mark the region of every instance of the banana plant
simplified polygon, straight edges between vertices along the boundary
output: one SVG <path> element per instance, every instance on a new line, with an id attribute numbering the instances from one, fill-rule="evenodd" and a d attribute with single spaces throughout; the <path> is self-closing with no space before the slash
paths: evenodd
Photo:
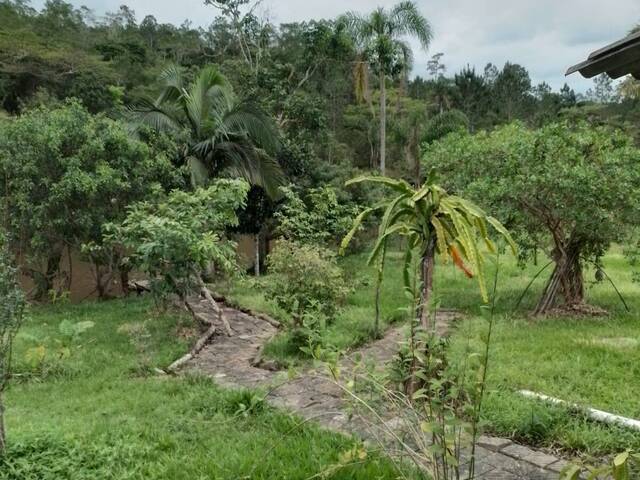
<path id="1" fill-rule="evenodd" d="M 368 258 L 368 265 L 377 265 L 379 273 L 378 280 L 382 282 L 386 252 L 389 240 L 395 237 L 404 237 L 407 241 L 403 271 L 405 291 L 415 294 L 411 279 L 415 253 L 420 257 L 420 300 L 416 314 L 422 328 L 428 331 L 434 326 L 430 324 L 428 306 L 432 296 L 436 253 L 445 263 L 450 260 L 470 278 L 476 277 L 483 301 L 488 301 L 484 270 L 484 244 L 489 252 L 496 252 L 496 247 L 489 235 L 489 226 L 504 238 L 515 255 L 516 246 L 508 231 L 499 221 L 488 215 L 474 203 L 455 195 L 450 195 L 442 188 L 434 183 L 433 171 L 423 186 L 416 189 L 404 180 L 378 176 L 361 176 L 348 181 L 347 185 L 365 182 L 381 184 L 395 192 L 395 196 L 366 209 L 355 218 L 352 228 L 344 238 L 341 245 L 342 252 L 347 247 L 366 218 L 376 212 L 384 212 L 380 221 L 378 237 Z"/>

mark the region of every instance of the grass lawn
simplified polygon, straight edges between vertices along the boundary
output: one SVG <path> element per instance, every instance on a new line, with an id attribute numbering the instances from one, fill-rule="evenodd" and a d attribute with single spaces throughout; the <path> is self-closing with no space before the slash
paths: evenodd
<path id="1" fill-rule="evenodd" d="M 299 427 L 299 420 L 263 405 L 254 412 L 243 412 L 242 404 L 247 404 L 252 393 L 221 390 L 207 379 L 196 377 L 173 378 L 150 375 L 152 366 L 165 366 L 185 351 L 192 328 L 188 319 L 167 315 L 152 315 L 147 300 L 133 299 L 127 301 L 33 308 L 20 335 L 15 356 L 17 373 L 24 374 L 10 386 L 6 396 L 9 449 L 7 456 L 0 461 L 0 479 L 32 480 L 157 479 L 305 479 L 338 465 L 342 454 L 357 445 L 354 440 L 320 430 L 309 424 Z M 359 465 L 336 469 L 325 478 L 345 479 L 397 479 L 397 472 L 388 461 L 372 453 Z M 63 320 L 95 322 L 96 326 L 62 346 L 59 325 Z M 28 349 L 44 342 L 46 352 Z"/>
<path id="2" fill-rule="evenodd" d="M 492 345 L 488 390 L 484 413 L 490 432 L 518 439 L 527 443 L 582 454 L 602 455 L 630 448 L 640 450 L 640 433 L 597 423 L 568 410 L 525 399 L 516 392 L 521 389 L 527 389 L 640 420 L 640 323 L 637 318 L 640 307 L 640 286 L 631 282 L 631 270 L 617 247 L 605 257 L 605 269 L 625 297 L 632 313 L 626 313 L 610 283 L 593 283 L 594 272 L 586 272 L 588 302 L 609 310 L 610 316 L 603 318 L 568 319 L 564 318 L 530 319 L 527 314 L 533 307 L 546 279 L 544 274 L 537 280 L 516 312 L 513 308 L 529 282 L 544 264 L 519 269 L 514 259 L 503 257 L 499 279 L 498 313 Z M 341 261 L 355 288 L 342 311 L 326 332 L 327 342 L 345 350 L 358 345 L 369 339 L 373 318 L 374 284 L 374 272 L 365 265 L 366 255 L 354 255 Z M 467 345 L 477 338 L 485 324 L 478 320 L 481 301 L 476 284 L 451 266 L 438 264 L 436 278 L 436 292 L 443 308 L 459 308 L 467 314 L 452 338 L 452 350 L 459 358 Z M 401 255 L 391 254 L 383 291 L 383 324 L 403 319 L 399 309 L 405 306 L 406 300 L 402 292 Z M 238 283 L 226 293 L 238 303 L 282 317 L 283 315 L 261 295 L 260 288 L 246 281 Z M 300 361 L 287 347 L 286 333 L 272 341 L 266 353 L 284 363 Z M 488 277 L 492 279 L 493 269 L 488 267 Z"/>

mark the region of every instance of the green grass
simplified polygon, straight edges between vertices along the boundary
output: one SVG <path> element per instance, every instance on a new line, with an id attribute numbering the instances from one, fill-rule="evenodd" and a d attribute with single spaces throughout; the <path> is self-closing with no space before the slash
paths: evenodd
<path id="1" fill-rule="evenodd" d="M 588 302 L 609 310 L 609 317 L 576 319 L 558 318 L 533 319 L 528 316 L 540 294 L 550 268 L 534 284 L 515 312 L 516 303 L 529 282 L 546 262 L 541 259 L 539 266 L 529 265 L 522 270 L 512 258 L 502 257 L 499 279 L 496 327 L 492 345 L 487 397 L 483 411 L 491 432 L 518 439 L 527 443 L 581 454 L 602 455 L 630 448 L 640 450 L 640 433 L 597 423 L 570 411 L 523 398 L 516 391 L 528 389 L 587 406 L 634 418 L 640 419 L 640 327 L 637 314 L 640 309 L 640 286 L 631 282 L 631 270 L 618 247 L 605 257 L 605 269 L 630 305 L 631 313 L 626 312 L 609 282 L 595 283 L 593 271 L 586 272 Z M 373 270 L 365 266 L 365 255 L 355 255 L 342 260 L 343 267 L 356 287 L 335 322 L 326 332 L 327 343 L 346 349 L 357 346 L 369 339 L 373 320 L 374 285 L 361 280 L 375 278 Z M 452 338 L 452 352 L 460 359 L 465 346 L 480 334 L 486 325 L 479 320 L 481 300 L 475 281 L 469 280 L 451 266 L 438 264 L 436 276 L 436 294 L 443 308 L 458 308 L 467 314 Z M 398 310 L 407 304 L 402 292 L 401 255 L 391 254 L 383 288 L 382 305 L 384 327 L 399 317 Z M 263 298 L 259 288 L 240 283 L 228 292 L 238 303 L 279 316 L 283 315 Z M 287 346 L 286 333 L 274 340 L 265 352 L 283 363 L 301 361 Z M 606 342 L 616 338 L 634 339 L 630 343 L 619 348 Z M 493 278 L 493 268 L 488 267 L 488 278 Z"/>
<path id="2" fill-rule="evenodd" d="M 373 304 L 376 274 L 373 268 L 366 266 L 366 254 L 358 254 L 341 259 L 341 266 L 348 278 L 347 284 L 353 287 L 350 294 L 334 320 L 327 328 L 324 335 L 326 343 L 340 350 L 348 350 L 362 345 L 372 339 L 374 324 Z M 400 284 L 402 255 L 392 251 L 388 256 L 387 279 L 382 286 L 380 328 L 382 332 L 393 323 L 405 320 L 407 303 Z M 250 278 L 239 281 L 234 284 L 217 286 L 233 303 L 286 320 L 287 314 L 265 299 L 259 282 L 268 282 L 268 275 L 257 282 Z M 284 365 L 300 363 L 301 359 L 299 350 L 290 346 L 287 332 L 283 332 L 270 342 L 265 349 L 264 353 L 266 357 L 274 359 Z"/>
<path id="3" fill-rule="evenodd" d="M 341 454 L 354 446 L 354 440 L 324 431 L 309 424 L 299 426 L 300 420 L 265 406 L 247 415 L 239 413 L 254 393 L 222 390 L 206 378 L 155 376 L 150 374 L 152 366 L 165 366 L 185 351 L 190 341 L 177 334 L 191 329 L 189 320 L 171 315 L 152 315 L 147 300 L 133 300 L 33 308 L 18 340 L 16 354 L 16 371 L 21 374 L 6 393 L 7 423 L 9 446 L 8 455 L 0 461 L 0 479 L 76 480 L 111 479 L 306 479 L 339 463 Z M 371 453 L 363 464 L 339 469 L 327 477 L 339 479 L 397 478 L 397 473 L 388 461 Z M 60 351 L 58 326 L 63 320 L 96 322 L 94 327 L 72 342 L 70 355 L 58 360 Z M 45 361 L 35 366 L 32 358 L 27 359 L 27 350 L 43 342 L 47 346 Z M 132 342 L 130 332 L 139 331 L 136 342 Z"/>
<path id="4" fill-rule="evenodd" d="M 637 313 L 640 308 L 640 286 L 631 282 L 631 270 L 617 247 L 605 257 L 605 269 L 612 278 L 630 307 L 631 313 L 627 313 L 609 282 L 594 284 L 592 270 L 585 274 L 589 284 L 587 295 L 589 303 L 606 308 L 611 315 L 598 318 L 556 318 L 532 319 L 526 316 L 540 293 L 544 279 L 540 279 L 531 294 L 526 297 L 522 310 L 513 313 L 512 308 L 524 287 L 537 270 L 530 266 L 523 272 L 512 264 L 507 264 L 502 268 L 498 306 L 499 314 L 493 338 L 484 415 L 492 431 L 532 444 L 595 456 L 609 454 L 629 448 L 640 450 L 640 432 L 594 422 L 584 415 L 533 400 L 525 399 L 516 391 L 526 389 L 555 397 L 586 407 L 595 408 L 640 420 L 640 324 Z M 472 315 L 460 326 L 453 339 L 455 351 L 461 352 L 468 338 L 477 336 L 484 327 L 470 309 Z"/>

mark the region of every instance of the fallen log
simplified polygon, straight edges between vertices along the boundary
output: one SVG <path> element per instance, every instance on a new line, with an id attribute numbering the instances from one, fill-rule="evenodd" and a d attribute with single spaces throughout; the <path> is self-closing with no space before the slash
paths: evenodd
<path id="1" fill-rule="evenodd" d="M 221 308 L 213 297 L 199 273 L 196 273 L 195 277 L 198 283 L 198 285 L 201 291 L 201 295 L 206 299 L 216 315 L 217 315 L 219 321 L 223 323 L 228 336 L 233 336 L 233 331 Z"/>
<path id="2" fill-rule="evenodd" d="M 195 357 L 209 342 L 211 338 L 215 335 L 216 331 L 216 325 L 211 324 L 209 328 L 197 341 L 189 353 L 186 354 L 177 360 L 167 367 L 166 372 L 174 372 Z"/>

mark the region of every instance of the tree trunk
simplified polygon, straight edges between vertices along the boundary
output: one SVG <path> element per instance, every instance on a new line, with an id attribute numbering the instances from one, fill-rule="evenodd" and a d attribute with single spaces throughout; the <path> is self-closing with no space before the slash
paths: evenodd
<path id="1" fill-rule="evenodd" d="M 130 272 L 128 268 L 121 267 L 119 268 L 120 276 L 120 281 L 122 294 L 126 297 L 128 297 L 130 293 L 129 284 L 129 274 Z"/>
<path id="2" fill-rule="evenodd" d="M 255 276 L 258 277 L 260 276 L 260 260 L 261 256 L 260 253 L 261 248 L 260 237 L 260 232 L 258 232 L 255 236 L 255 266 L 254 268 Z"/>
<path id="3" fill-rule="evenodd" d="M 433 289 L 433 277 L 435 262 L 435 253 L 436 239 L 432 238 L 429 242 L 421 260 L 421 278 L 422 286 L 420 302 L 416 312 L 417 321 L 419 321 L 421 329 L 425 332 L 429 332 L 431 328 L 429 306 Z M 416 391 L 421 387 L 421 381 L 416 374 L 419 367 L 418 364 L 417 353 L 414 353 L 412 359 L 409 373 L 409 377 L 405 386 L 406 394 L 411 398 Z M 415 337 L 415 328 L 411 329 L 412 334 L 411 343 L 413 349 L 422 348 L 428 348 L 428 346 L 422 346 L 417 343 Z"/>
<path id="4" fill-rule="evenodd" d="M 39 280 L 36 280 L 37 288 L 33 298 L 38 301 L 42 301 L 46 300 L 54 285 L 54 281 L 59 272 L 62 255 L 62 247 L 54 247 L 48 257 L 46 269 L 44 275 L 38 275 Z"/>
<path id="5" fill-rule="evenodd" d="M 6 451 L 6 435 L 4 423 L 4 407 L 2 395 L 2 392 L 0 392 L 0 457 L 4 455 Z"/>
<path id="6" fill-rule="evenodd" d="M 582 267 L 580 261 L 580 245 L 576 242 L 569 241 L 567 248 L 556 248 L 554 255 L 554 259 L 556 263 L 554 270 L 534 311 L 534 315 L 544 315 L 552 308 L 558 304 L 558 297 L 560 293 L 564 300 L 565 305 L 569 306 L 583 303 L 584 299 L 584 287 Z"/>
<path id="7" fill-rule="evenodd" d="M 96 289 L 98 296 L 100 300 L 106 300 L 110 298 L 109 294 L 111 287 L 111 283 L 113 279 L 114 273 L 112 268 L 101 265 L 98 262 L 94 261 L 94 265 L 96 278 Z"/>
<path id="8" fill-rule="evenodd" d="M 421 260 L 421 279 L 422 285 L 421 300 L 418 312 L 418 319 L 422 328 L 426 331 L 429 331 L 431 326 L 430 321 L 429 302 L 430 302 L 433 289 L 433 278 L 435 262 L 435 238 L 431 238 Z"/>
<path id="9" fill-rule="evenodd" d="M 386 174 L 386 92 L 385 75 L 383 69 L 380 72 L 380 171 L 383 176 Z"/>

